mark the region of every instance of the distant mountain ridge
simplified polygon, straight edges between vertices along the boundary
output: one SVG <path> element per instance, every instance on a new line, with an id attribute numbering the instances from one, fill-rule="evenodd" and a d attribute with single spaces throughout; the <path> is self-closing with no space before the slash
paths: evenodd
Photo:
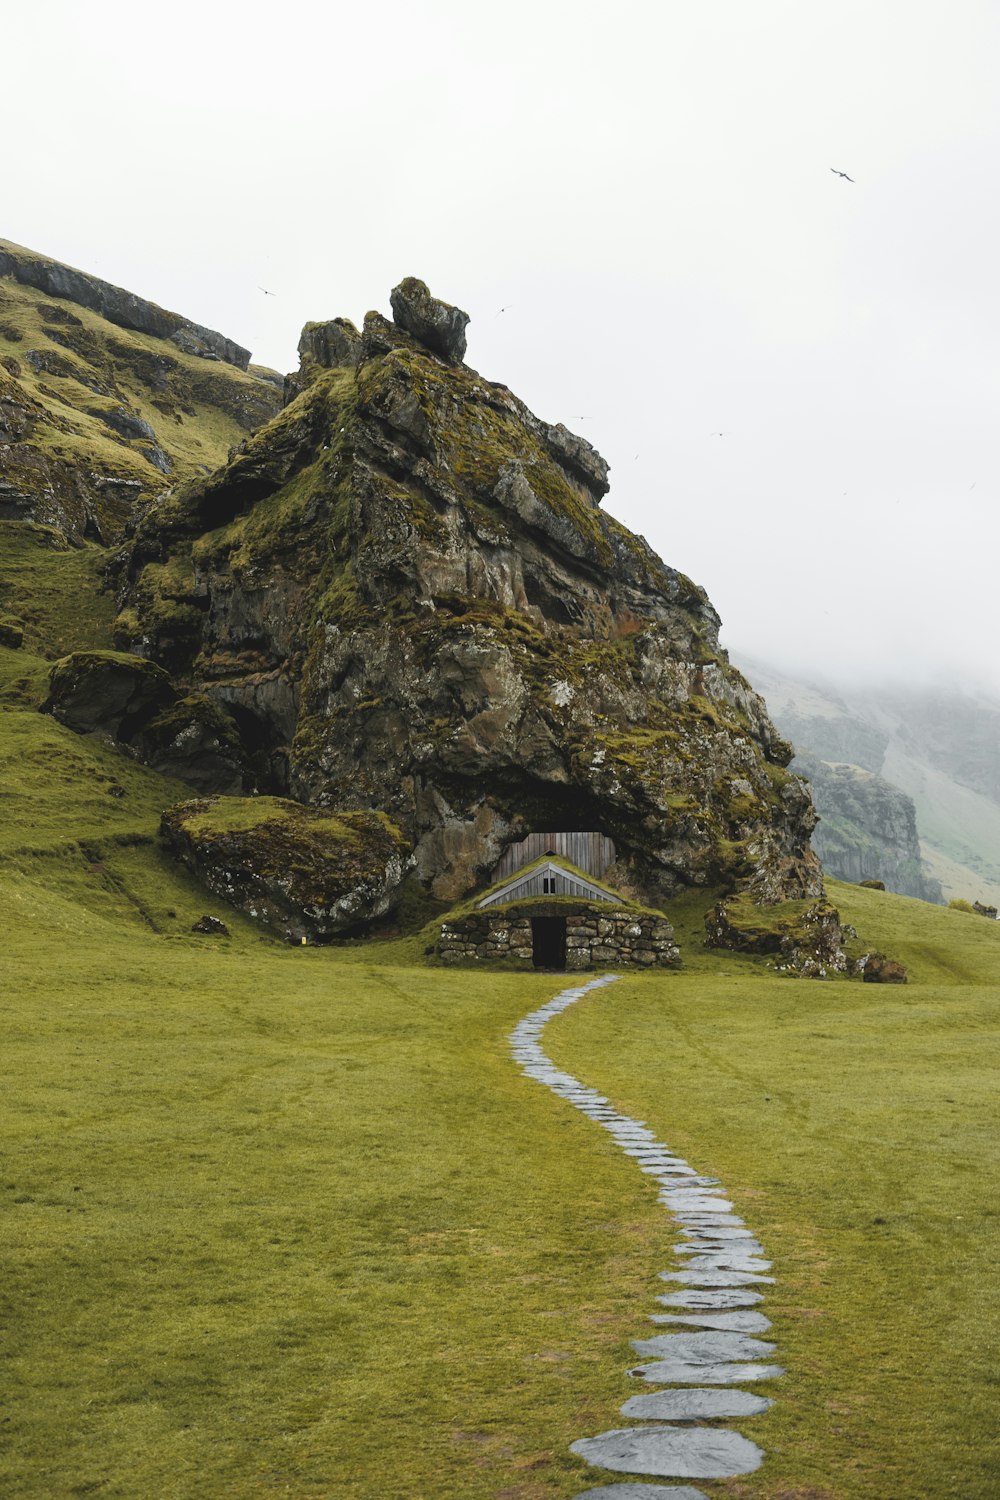
<path id="1" fill-rule="evenodd" d="M 829 873 L 855 880 L 862 849 L 870 861 L 880 847 L 882 863 L 878 875 L 890 887 L 911 895 L 899 883 L 916 851 L 933 900 L 933 883 L 938 881 L 946 899 L 957 897 L 994 904 L 1000 899 L 1000 703 L 985 692 L 895 684 L 882 689 L 807 682 L 749 657 L 740 661 L 765 698 L 776 723 L 803 755 L 795 766 L 812 780 L 821 821 L 813 840 Z M 901 858 L 903 847 L 887 839 L 885 786 L 912 802 L 920 848 Z M 849 783 L 854 824 L 843 799 Z M 813 778 L 810 757 L 824 763 Z M 898 817 L 889 820 L 901 832 Z"/>

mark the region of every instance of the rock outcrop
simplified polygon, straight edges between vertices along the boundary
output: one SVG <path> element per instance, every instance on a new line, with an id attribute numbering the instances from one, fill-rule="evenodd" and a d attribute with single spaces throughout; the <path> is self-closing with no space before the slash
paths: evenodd
<path id="1" fill-rule="evenodd" d="M 160 499 L 140 518 L 121 561 L 119 643 L 164 665 L 188 690 L 208 693 L 236 718 L 262 790 L 341 810 L 381 810 L 399 826 L 414 849 L 418 877 L 441 899 L 457 899 L 488 877 L 507 845 L 533 828 L 601 829 L 615 840 L 619 862 L 609 877 L 622 892 L 656 906 L 684 885 L 745 886 L 759 902 L 819 895 L 820 869 L 808 843 L 815 816 L 806 783 L 786 769 L 791 755 L 758 697 L 718 646 L 718 617 L 703 591 L 599 507 L 608 487 L 607 464 L 585 440 L 537 418 L 510 391 L 461 364 L 466 318 L 410 279 L 392 293 L 396 322 L 369 313 L 361 333 L 343 321 L 306 327 L 302 363 L 283 412 L 235 452 L 223 468 Z"/>
<path id="2" fill-rule="evenodd" d="M 940 884 L 924 873 L 913 801 L 885 779 L 856 765 L 831 764 L 811 754 L 798 752 L 792 765 L 809 780 L 820 821 L 813 835 L 813 846 L 827 873 L 834 878 L 853 883 L 878 881 L 895 893 L 939 903 L 944 902 Z"/>
<path id="3" fill-rule="evenodd" d="M 776 970 L 804 977 L 824 979 L 834 972 L 845 973 L 849 965 L 844 948 L 844 933 L 837 910 L 826 900 L 790 902 L 766 910 L 754 905 L 744 895 L 719 903 L 705 918 L 707 946 L 768 958 Z"/>
<path id="4" fill-rule="evenodd" d="M 854 966 L 854 971 L 861 974 L 864 983 L 898 984 L 907 982 L 907 972 L 904 965 L 898 961 L 890 958 L 880 952 L 874 951 L 862 955 Z"/>
<path id="5" fill-rule="evenodd" d="M 375 812 L 356 812 L 335 816 L 323 809 L 305 807 L 285 799 L 264 797 L 247 799 L 213 798 L 183 803 L 163 814 L 161 832 L 174 852 L 216 894 L 294 942 L 306 938 L 323 941 L 357 929 L 390 911 L 399 896 L 410 861 L 408 842 L 387 817 Z"/>

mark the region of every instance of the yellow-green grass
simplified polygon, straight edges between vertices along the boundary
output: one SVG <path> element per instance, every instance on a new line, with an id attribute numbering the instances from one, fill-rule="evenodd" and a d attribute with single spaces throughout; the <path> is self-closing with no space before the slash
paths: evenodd
<path id="1" fill-rule="evenodd" d="M 0 1475 L 11 1496 L 476 1496 L 529 1500 L 576 1495 L 588 1472 L 566 1452 L 574 1437 L 618 1424 L 632 1337 L 643 1336 L 670 1238 L 651 1186 L 594 1126 L 518 1073 L 505 1054 L 508 1029 L 555 986 L 552 977 L 452 974 L 414 964 L 419 944 L 289 951 L 230 914 L 231 940 L 191 936 L 193 917 L 219 908 L 150 845 L 103 840 L 96 860 L 71 849 L 8 858 L 0 867 L 7 1036 L 3 1057 L 10 1438 Z M 874 942 L 911 964 L 916 982 L 905 989 L 787 980 L 741 958 L 697 950 L 694 898 L 676 916 L 690 927 L 686 974 L 630 978 L 587 999 L 549 1028 L 549 1052 L 723 1181 L 778 1263 L 769 1309 L 788 1372 L 769 1416 L 740 1424 L 769 1454 L 760 1476 L 704 1488 L 715 1495 L 990 1497 L 996 1472 L 968 1444 L 992 1442 L 988 1399 L 996 1318 L 988 1187 L 997 1170 L 987 1124 L 998 930 L 983 919 L 839 886 L 833 897 Z"/>
<path id="2" fill-rule="evenodd" d="M 345 1497 L 349 1500 L 568 1500 L 598 1478 L 567 1452 L 572 1440 L 619 1424 L 618 1406 L 639 1385 L 625 1373 L 670 1259 L 668 1226 L 652 1186 L 595 1126 L 515 1069 L 504 1041 L 514 1022 L 560 985 L 551 977 L 444 971 L 425 964 L 421 938 L 327 950 L 284 948 L 197 885 L 162 852 L 154 836 L 161 808 L 189 794 L 94 737 L 79 737 L 36 712 L 58 615 L 32 655 L 0 651 L 0 986 L 5 1024 L 0 1069 L 3 1404 L 0 1492 L 13 1497 Z M 768 1305 L 786 1374 L 768 1416 L 737 1424 L 767 1449 L 759 1476 L 701 1486 L 707 1493 L 775 1500 L 991 1500 L 998 1490 L 992 1404 L 997 1336 L 994 1079 L 1000 928 L 980 917 L 836 885 L 830 893 L 862 938 L 910 966 L 907 988 L 783 979 L 757 960 L 703 950 L 703 913 L 713 893 L 694 893 L 672 908 L 687 966 L 681 974 L 634 976 L 587 998 L 548 1029 L 549 1053 L 723 1182 L 776 1261 Z M 230 939 L 192 934 L 203 912 L 225 918 Z"/>
<path id="3" fill-rule="evenodd" d="M 1000 1461 L 995 1422 L 1000 1297 L 995 1270 L 1000 1241 L 996 1185 L 1000 1172 L 996 1117 L 1000 927 L 983 919 L 830 882 L 831 897 L 870 940 L 910 965 L 906 988 L 748 977 L 741 961 L 700 954 L 686 974 L 628 979 L 584 1001 L 549 1026 L 548 1051 L 557 1063 L 606 1092 L 620 1109 L 641 1118 L 700 1170 L 717 1175 L 774 1260 L 777 1281 L 766 1302 L 787 1376 L 769 1391 L 778 1399 L 768 1416 L 738 1425 L 769 1453 L 760 1474 L 720 1488 L 738 1496 L 893 1500 L 897 1497 L 994 1497 L 1000 1489 Z"/>
<path id="4" fill-rule="evenodd" d="M 133 476 L 155 492 L 168 482 L 144 460 L 140 448 L 149 444 L 118 440 L 94 411 L 115 408 L 118 400 L 95 392 L 93 384 L 113 382 L 141 418 L 150 424 L 175 465 L 173 479 L 189 477 L 203 468 L 214 468 L 225 461 L 227 450 L 246 436 L 246 429 L 233 414 L 243 402 L 255 411 L 266 389 L 255 374 L 186 353 L 172 343 L 106 322 L 100 315 L 77 304 L 58 300 L 10 278 L 0 278 L 0 358 L 14 359 L 20 368 L 19 384 L 50 413 L 34 432 L 32 443 L 51 456 L 114 474 Z M 156 407 L 149 369 L 166 358 L 177 389 L 164 390 L 171 415 Z M 53 370 L 35 371 L 25 356 L 34 350 L 58 361 Z M 56 306 L 63 319 L 54 323 L 45 309 Z M 48 332 L 54 331 L 61 341 L 56 343 Z"/>
<path id="5" fill-rule="evenodd" d="M 77 549 L 67 547 L 60 534 L 51 528 L 10 521 L 0 521 L 0 612 L 21 621 L 25 629 L 25 649 L 43 656 L 60 656 L 74 650 L 97 649 L 111 645 L 115 605 L 113 594 L 102 588 L 109 553 L 93 545 Z M 7 670 L 0 668 L 1 675 L 10 676 L 19 663 L 4 656 Z"/>

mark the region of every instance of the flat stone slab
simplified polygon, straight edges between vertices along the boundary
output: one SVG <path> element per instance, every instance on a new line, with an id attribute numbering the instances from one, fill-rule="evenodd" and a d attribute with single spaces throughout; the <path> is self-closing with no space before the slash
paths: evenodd
<path id="1" fill-rule="evenodd" d="M 571 1443 L 571 1451 L 591 1464 L 614 1471 L 661 1477 L 721 1478 L 750 1473 L 760 1466 L 764 1455 L 759 1447 L 737 1433 L 724 1429 L 706 1428 L 641 1427 L 613 1430 Z"/>
<path id="2" fill-rule="evenodd" d="M 706 1308 L 736 1308 L 753 1306 L 763 1301 L 763 1295 L 751 1289 L 722 1289 L 692 1288 L 685 1291 L 676 1291 L 666 1295 L 657 1296 L 656 1301 L 663 1305 L 671 1307 Z"/>
<path id="3" fill-rule="evenodd" d="M 768 1398 L 740 1390 L 706 1389 L 695 1388 L 653 1392 L 629 1398 L 620 1409 L 622 1415 L 631 1418 L 672 1421 L 742 1417 L 761 1414 L 774 1403 Z"/>
<path id="4" fill-rule="evenodd" d="M 720 1250 L 716 1252 L 705 1252 L 692 1256 L 686 1261 L 685 1269 L 690 1271 L 705 1270 L 729 1270 L 753 1273 L 763 1273 L 772 1269 L 773 1263 L 769 1260 L 759 1257 L 743 1254 L 735 1250 Z"/>
<path id="5" fill-rule="evenodd" d="M 694 1287 L 717 1288 L 726 1288 L 760 1284 L 774 1284 L 774 1277 L 731 1271 L 713 1271 L 692 1269 L 676 1272 L 664 1272 L 658 1273 L 662 1280 L 680 1282 Z"/>
<path id="6" fill-rule="evenodd" d="M 681 1188 L 679 1189 L 669 1189 L 660 1195 L 661 1200 L 671 1209 L 686 1210 L 714 1211 L 724 1215 L 732 1211 L 732 1201 L 719 1197 L 710 1196 L 695 1188 L 689 1190 Z"/>
<path id="7" fill-rule="evenodd" d="M 709 1500 L 705 1493 L 690 1486 L 666 1486 L 627 1482 L 592 1488 L 580 1493 L 574 1500 L 587 1500 L 587 1497 L 604 1497 L 604 1500 L 647 1500 L 647 1497 L 668 1497 L 668 1500 Z"/>
<path id="8" fill-rule="evenodd" d="M 686 1226 L 683 1232 L 689 1239 L 675 1246 L 675 1254 L 690 1255 L 705 1253 L 707 1249 L 717 1252 L 734 1252 L 742 1254 L 765 1254 L 763 1248 L 750 1231 L 695 1230 Z"/>
<path id="9" fill-rule="evenodd" d="M 771 1326 L 771 1321 L 762 1313 L 750 1311 L 729 1311 L 717 1313 L 691 1312 L 681 1314 L 650 1314 L 650 1321 L 663 1325 L 683 1325 L 723 1331 L 751 1334 L 766 1332 Z"/>
<path id="10" fill-rule="evenodd" d="M 758 1360 L 766 1358 L 775 1352 L 775 1344 L 734 1332 L 710 1330 L 658 1335 L 649 1339 L 631 1340 L 631 1346 L 639 1355 L 657 1358 L 672 1359 L 692 1364 L 710 1364 L 743 1360 Z"/>
<path id="11" fill-rule="evenodd" d="M 673 1217 L 681 1227 L 699 1228 L 730 1227 L 746 1228 L 745 1221 L 735 1214 L 705 1213 L 698 1210 L 675 1211 Z"/>
<path id="12" fill-rule="evenodd" d="M 627 1373 L 641 1378 L 652 1384 L 697 1385 L 735 1385 L 778 1377 L 785 1373 L 781 1366 L 749 1363 L 695 1364 L 673 1360 L 665 1360 L 631 1368 Z"/>
<path id="13" fill-rule="evenodd" d="M 707 1237 L 729 1241 L 746 1241 L 754 1238 L 754 1231 L 742 1225 L 729 1224 L 721 1215 L 702 1225 L 685 1220 L 682 1232 L 693 1238 L 702 1238 Z"/>

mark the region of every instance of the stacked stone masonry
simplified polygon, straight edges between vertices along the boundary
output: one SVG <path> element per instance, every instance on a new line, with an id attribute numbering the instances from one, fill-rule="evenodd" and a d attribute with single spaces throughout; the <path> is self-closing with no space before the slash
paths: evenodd
<path id="1" fill-rule="evenodd" d="M 527 967 L 533 963 L 532 917 L 566 917 L 566 970 L 583 971 L 606 966 L 679 967 L 680 959 L 671 924 L 663 917 L 595 903 L 575 904 L 570 908 L 552 903 L 533 903 L 531 910 L 525 908 L 476 912 L 442 924 L 437 952 L 443 962 L 452 964 L 481 961 Z"/>

